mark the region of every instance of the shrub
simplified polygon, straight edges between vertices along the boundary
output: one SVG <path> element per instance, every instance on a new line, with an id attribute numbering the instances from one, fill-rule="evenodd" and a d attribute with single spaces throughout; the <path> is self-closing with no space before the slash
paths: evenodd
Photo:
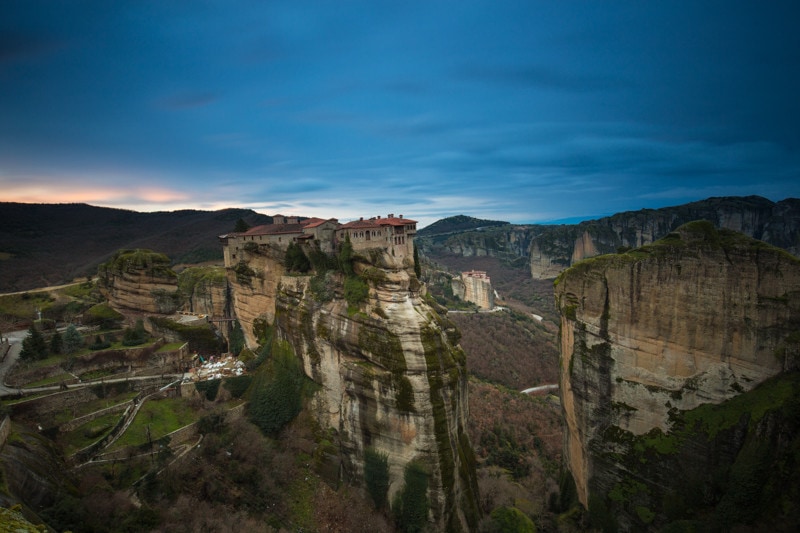
<path id="1" fill-rule="evenodd" d="M 311 267 L 308 257 L 305 254 L 300 246 L 293 242 L 291 242 L 287 249 L 285 257 L 285 262 L 287 270 L 294 272 L 305 273 L 309 271 Z"/>
<path id="2" fill-rule="evenodd" d="M 344 295 L 345 299 L 350 306 L 357 306 L 366 301 L 369 294 L 369 288 L 366 282 L 362 279 L 357 277 L 352 276 L 345 279 L 344 286 Z"/>
<path id="3" fill-rule="evenodd" d="M 200 381 L 195 383 L 195 387 L 198 392 L 202 395 L 209 401 L 215 401 L 219 388 L 221 380 L 219 379 L 211 379 L 213 380 Z"/>
<path id="4" fill-rule="evenodd" d="M 244 375 L 240 376 L 236 376 L 225 379 L 223 383 L 223 387 L 228 390 L 233 398 L 241 398 L 246 392 L 252 381 L 252 377 L 248 375 Z"/>
<path id="5" fill-rule="evenodd" d="M 138 319 L 135 324 L 135 328 L 127 328 L 124 330 L 122 344 L 126 346 L 135 346 L 144 343 L 147 339 L 148 335 L 144 328 L 142 319 Z"/>
<path id="6" fill-rule="evenodd" d="M 499 507 L 491 512 L 491 521 L 487 529 L 489 532 L 516 533 L 536 533 L 536 528 L 532 520 L 521 511 L 514 507 Z"/>

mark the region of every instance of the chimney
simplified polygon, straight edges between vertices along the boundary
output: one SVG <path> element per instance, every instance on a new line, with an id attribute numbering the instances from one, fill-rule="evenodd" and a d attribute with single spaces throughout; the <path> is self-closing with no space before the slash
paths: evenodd
<path id="1" fill-rule="evenodd" d="M 363 221 L 363 215 L 362 218 L 361 216 L 359 220 L 362 221 Z"/>
<path id="2" fill-rule="evenodd" d="M 403 217 L 402 213 L 401 215 L 400 213 L 399 218 L 402 219 Z"/>
<path id="3" fill-rule="evenodd" d="M 389 213 L 387 218 L 394 218 L 394 214 Z"/>
<path id="4" fill-rule="evenodd" d="M 381 215 L 377 215 L 377 219 L 380 220 L 381 219 Z"/>

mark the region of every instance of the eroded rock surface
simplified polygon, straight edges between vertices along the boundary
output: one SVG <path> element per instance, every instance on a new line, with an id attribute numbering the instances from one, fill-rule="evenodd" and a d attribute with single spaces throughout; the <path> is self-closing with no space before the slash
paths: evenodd
<path id="1" fill-rule="evenodd" d="M 641 465 L 629 462 L 635 441 L 645 451 L 650 441 L 664 447 L 652 453 L 677 453 L 685 438 L 676 434 L 676 420 L 706 404 L 720 404 L 748 392 L 771 377 L 796 368 L 800 303 L 800 261 L 786 252 L 732 231 L 716 230 L 709 221 L 688 223 L 655 244 L 625 253 L 601 256 L 578 263 L 556 279 L 556 297 L 561 316 L 561 392 L 566 425 L 565 455 L 583 505 L 591 505 L 592 494 L 614 494 L 622 501 L 625 491 L 619 488 L 627 472 L 642 485 L 635 491 L 659 494 L 667 483 L 658 469 L 645 470 L 652 457 L 641 455 Z M 745 438 L 736 443 L 716 442 L 716 449 L 730 446 L 737 454 Z M 658 440 L 666 435 L 675 440 Z"/>
<path id="2" fill-rule="evenodd" d="M 344 275 L 333 270 L 321 277 L 286 275 L 277 255 L 262 251 L 247 257 L 247 270 L 242 266 L 229 269 L 235 312 L 252 347 L 255 342 L 253 330 L 259 320 L 273 323 L 279 339 L 288 341 L 302 362 L 306 374 L 322 387 L 311 403 L 320 426 L 333 429 L 338 438 L 345 477 L 356 484 L 364 483 L 364 451 L 368 448 L 388 456 L 391 481 L 389 499 L 402 488 L 403 470 L 410 461 L 422 462 L 430 473 L 429 496 L 431 503 L 431 519 L 437 530 L 475 530 L 478 518 L 474 456 L 466 431 L 468 408 L 465 357 L 458 344 L 458 329 L 428 303 L 408 259 L 402 260 L 378 251 L 354 262 L 355 273 L 370 286 L 367 301 L 355 307 L 343 299 Z"/>

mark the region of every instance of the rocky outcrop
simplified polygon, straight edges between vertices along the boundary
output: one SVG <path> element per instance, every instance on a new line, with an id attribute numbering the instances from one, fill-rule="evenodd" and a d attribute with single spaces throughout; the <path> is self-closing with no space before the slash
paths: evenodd
<path id="1" fill-rule="evenodd" d="M 344 474 L 352 483 L 363 484 L 366 449 L 387 455 L 391 481 L 389 499 L 402 488 L 404 467 L 412 460 L 424 464 L 429 473 L 430 520 L 436 530 L 460 531 L 477 529 L 478 513 L 474 457 L 466 431 L 468 409 L 465 358 L 458 344 L 458 329 L 429 304 L 410 264 L 375 250 L 369 258 L 361 257 L 354 262 L 355 279 L 369 286 L 367 301 L 350 305 L 344 298 L 345 275 L 335 270 L 314 277 L 286 275 L 277 257 L 259 252 L 248 258 L 245 278 L 229 268 L 235 312 L 246 332 L 253 331 L 257 319 L 271 322 L 279 339 L 287 341 L 303 364 L 305 374 L 321 386 L 311 405 L 321 427 L 332 429 L 338 440 Z M 255 340 L 251 333 L 247 342 L 252 346 Z"/>
<path id="2" fill-rule="evenodd" d="M 621 248 L 641 247 L 663 237 L 684 223 L 702 219 L 710 221 L 717 227 L 733 230 L 764 241 L 787 250 L 794 255 L 800 255 L 800 199 L 788 199 L 775 203 L 762 197 L 753 196 L 740 198 L 727 197 L 710 199 L 678 206 L 621 213 L 608 217 L 573 225 L 553 226 L 536 226 L 530 247 L 530 265 L 532 277 L 539 279 L 554 278 L 565 268 L 585 258 L 616 251 Z"/>
<path id="3" fill-rule="evenodd" d="M 490 279 L 486 273 L 482 271 L 470 271 L 463 272 L 459 278 L 454 278 L 452 282 L 453 293 L 464 301 L 473 303 L 483 309 L 493 309 L 495 300 L 494 293 Z"/>
<path id="4" fill-rule="evenodd" d="M 157 314 L 170 314 L 180 309 L 181 299 L 177 294 L 177 276 L 170 268 L 170 260 L 166 255 L 146 250 L 120 250 L 111 259 L 98 268 L 98 286 L 112 307 L 122 312 L 129 311 Z"/>
<path id="5" fill-rule="evenodd" d="M 583 261 L 564 272 L 556 281 L 556 297 L 561 316 L 561 394 L 566 425 L 565 458 L 577 486 L 579 498 L 597 516 L 606 511 L 624 529 L 638 529 L 670 519 L 664 502 L 680 492 L 680 471 L 721 469 L 736 462 L 763 411 L 746 414 L 739 412 L 723 423 L 707 414 L 706 405 L 734 405 L 740 395 L 761 393 L 754 390 L 775 376 L 796 369 L 800 347 L 800 260 L 783 251 L 732 231 L 715 229 L 710 221 L 688 223 L 653 244 L 621 254 L 605 255 Z M 697 437 L 700 427 L 716 427 Z M 744 422 L 736 438 L 736 423 Z M 722 473 L 710 473 L 703 483 Z"/>
<path id="6" fill-rule="evenodd" d="M 531 240 L 535 232 L 536 226 L 501 225 L 460 233 L 444 235 L 431 235 L 420 237 L 415 241 L 423 254 L 429 256 L 435 256 L 441 254 L 453 254 L 465 257 L 495 257 L 505 264 L 518 267 L 523 267 L 527 264 Z"/>
<path id="7" fill-rule="evenodd" d="M 228 316 L 229 301 L 227 275 L 224 267 L 207 266 L 186 268 L 178 275 L 170 267 L 170 260 L 166 255 L 146 250 L 123 250 L 117 252 L 110 261 L 101 265 L 98 270 L 99 280 L 98 285 L 112 307 L 124 314 L 137 314 L 166 315 L 181 311 L 218 317 Z"/>

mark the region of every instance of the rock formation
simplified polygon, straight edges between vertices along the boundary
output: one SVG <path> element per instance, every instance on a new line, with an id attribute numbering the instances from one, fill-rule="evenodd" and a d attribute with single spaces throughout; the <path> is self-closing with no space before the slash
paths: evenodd
<path id="1" fill-rule="evenodd" d="M 686 480 L 678 471 L 692 472 L 698 476 L 698 493 L 705 491 L 709 508 L 730 500 L 733 486 L 716 490 L 711 479 L 732 476 L 751 442 L 782 427 L 784 444 L 772 450 L 777 458 L 800 432 L 796 426 L 776 424 L 773 416 L 771 430 L 758 424 L 772 411 L 736 411 L 738 397 L 769 397 L 770 378 L 796 368 L 800 346 L 800 260 L 781 250 L 729 230 L 716 230 L 711 222 L 699 221 L 683 225 L 658 242 L 621 254 L 604 255 L 577 263 L 556 279 L 556 299 L 561 315 L 561 395 L 566 424 L 565 459 L 575 481 L 579 498 L 599 522 L 613 519 L 624 529 L 640 529 L 683 516 L 664 502 L 681 500 L 684 513 L 699 502 L 686 502 Z M 707 415 L 709 403 L 716 406 L 714 413 L 735 412 L 722 422 Z M 777 399 L 770 407 L 779 410 Z"/>
<path id="2" fill-rule="evenodd" d="M 473 271 L 463 272 L 459 278 L 454 278 L 452 282 L 453 293 L 461 299 L 475 304 L 482 309 L 493 309 L 495 300 L 494 293 L 490 279 L 485 271 Z"/>
<path id="3" fill-rule="evenodd" d="M 222 267 L 190 267 L 177 274 L 170 268 L 170 260 L 166 255 L 148 250 L 120 250 L 98 269 L 99 281 L 98 285 L 111 306 L 122 313 L 166 315 L 179 311 L 183 311 L 212 316 L 225 316 L 228 302 L 226 270 Z"/>
<path id="4" fill-rule="evenodd" d="M 585 258 L 604 253 L 612 253 L 621 248 L 639 247 L 663 237 L 682 224 L 695 220 L 705 219 L 711 221 L 715 226 L 733 230 L 764 241 L 787 250 L 794 255 L 800 255 L 800 199 L 788 199 L 775 203 L 762 197 L 753 196 L 741 198 L 712 198 L 679 206 L 622 213 L 607 217 L 574 225 L 554 226 L 537 226 L 530 247 L 530 266 L 532 276 L 537 279 L 555 278 L 563 269 Z"/>
<path id="5" fill-rule="evenodd" d="M 98 285 L 111 306 L 123 313 L 127 310 L 155 314 L 169 314 L 179 309 L 180 301 L 175 296 L 177 289 L 177 276 L 170 266 L 170 260 L 166 255 L 146 250 L 120 250 L 109 261 L 101 265 L 98 270 L 99 281 Z"/>
<path id="6" fill-rule="evenodd" d="M 322 428 L 331 428 L 338 437 L 344 476 L 356 484 L 363 483 L 365 449 L 388 455 L 391 483 L 389 498 L 402 488 L 404 467 L 413 460 L 424 464 L 429 472 L 430 519 L 438 530 L 460 531 L 476 529 L 478 517 L 474 457 L 466 431 L 468 409 L 465 358 L 458 344 L 458 330 L 427 301 L 409 259 L 396 258 L 377 249 L 355 257 L 352 280 L 369 285 L 367 300 L 353 305 L 344 299 L 346 279 L 342 271 L 319 272 L 316 276 L 286 275 L 279 249 L 262 248 L 245 254 L 243 261 L 229 268 L 234 310 L 246 334 L 249 346 L 255 346 L 258 323 L 273 323 L 277 337 L 288 342 L 302 362 L 306 374 L 322 387 L 311 402 L 313 411 Z"/>

